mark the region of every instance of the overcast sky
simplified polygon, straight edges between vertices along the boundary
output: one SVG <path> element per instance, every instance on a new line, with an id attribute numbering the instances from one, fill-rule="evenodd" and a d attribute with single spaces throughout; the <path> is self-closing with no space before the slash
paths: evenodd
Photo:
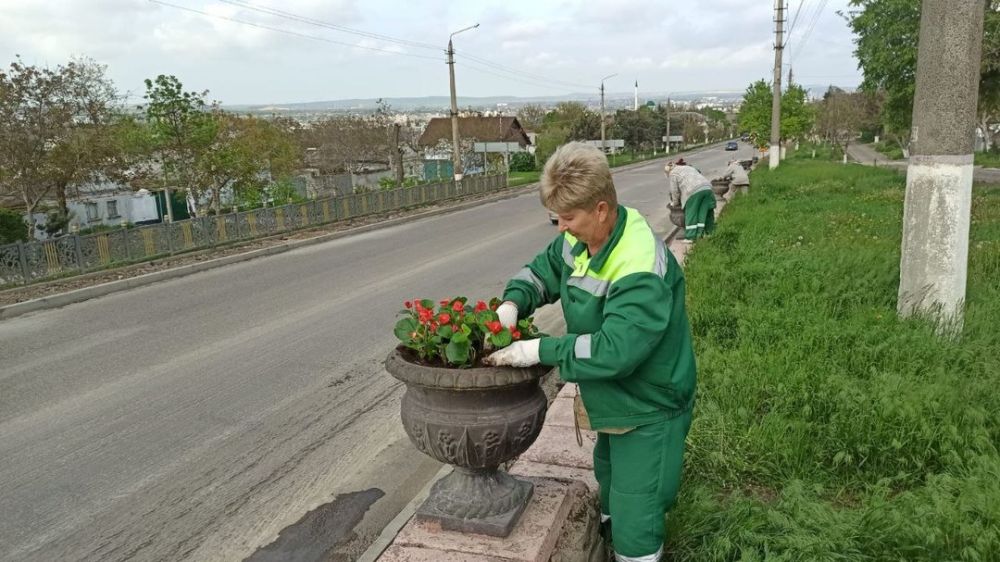
<path id="1" fill-rule="evenodd" d="M 457 82 L 460 95 L 553 95 L 580 92 L 596 96 L 601 77 L 618 72 L 607 84 L 609 92 L 630 92 L 637 79 L 641 91 L 743 90 L 752 80 L 772 77 L 773 5 L 772 0 L 693 0 L 689 2 L 645 0 L 584 1 L 562 0 L 162 0 L 174 5 L 230 19 L 221 19 L 144 0 L 0 0 L 0 51 L 9 63 L 17 53 L 28 63 L 50 66 L 65 63 L 72 56 L 88 56 L 108 66 L 108 73 L 119 88 L 141 96 L 144 78 L 174 73 L 189 90 L 210 90 L 210 98 L 229 104 L 259 104 L 355 98 L 449 95 L 444 52 L 449 33 L 478 21 L 480 27 L 455 37 Z M 793 62 L 796 83 L 853 86 L 860 82 L 850 32 L 837 11 L 845 9 L 848 0 L 804 0 L 784 60 Z M 338 31 L 232 4 L 282 11 L 300 17 L 411 42 L 403 43 Z M 799 9 L 800 1 L 790 0 L 790 20 Z M 234 19 L 286 31 L 282 33 L 230 20 Z"/>

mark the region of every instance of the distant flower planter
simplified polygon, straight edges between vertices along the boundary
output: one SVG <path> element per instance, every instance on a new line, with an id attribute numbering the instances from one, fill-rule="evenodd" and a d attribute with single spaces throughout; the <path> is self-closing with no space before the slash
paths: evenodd
<path id="1" fill-rule="evenodd" d="M 527 370 L 504 367 L 481 367 L 458 369 L 422 364 L 413 351 L 401 346 L 389 354 L 385 363 L 386 371 L 407 385 L 401 406 L 401 416 L 405 431 L 418 450 L 442 462 L 456 466 L 454 471 L 433 485 L 429 496 L 416 513 L 419 519 L 437 521 L 444 529 L 503 537 L 509 535 L 533 494 L 533 484 L 519 480 L 500 470 L 499 466 L 526 451 L 536 439 L 542 427 L 548 403 L 538 383 L 549 368 L 538 366 Z"/>
<path id="2" fill-rule="evenodd" d="M 720 178 L 711 180 L 711 188 L 715 196 L 717 201 L 723 201 L 725 194 L 729 192 L 730 188 L 730 180 Z"/>
<path id="3" fill-rule="evenodd" d="M 684 208 L 680 206 L 667 205 L 667 207 L 670 211 L 670 222 L 674 223 L 674 225 L 681 229 L 675 238 L 680 239 L 684 238 L 684 227 L 686 226 L 684 222 Z"/>

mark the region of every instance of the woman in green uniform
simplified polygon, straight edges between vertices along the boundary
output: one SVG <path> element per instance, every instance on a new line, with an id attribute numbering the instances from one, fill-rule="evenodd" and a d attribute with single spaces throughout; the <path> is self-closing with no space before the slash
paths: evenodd
<path id="1" fill-rule="evenodd" d="M 680 206 L 684 209 L 685 217 L 685 227 L 684 240 L 692 241 L 706 234 L 711 234 L 715 228 L 714 211 L 716 204 L 715 197 L 711 189 L 711 182 L 706 178 L 695 168 L 687 164 L 682 158 L 675 162 L 667 164 L 664 170 L 668 178 L 670 201 L 673 206 Z"/>
<path id="2" fill-rule="evenodd" d="M 564 336 L 516 342 L 486 358 L 493 365 L 530 366 L 538 363 L 559 367 L 561 378 L 577 384 L 592 427 L 598 434 L 594 452 L 595 475 L 600 486 L 602 521 L 609 527 L 617 560 L 627 562 L 656 562 L 662 558 L 666 513 L 673 505 L 680 482 L 685 440 L 690 425 L 695 391 L 696 368 L 685 304 L 685 286 L 682 268 L 638 211 L 619 204 L 606 157 L 598 149 L 578 142 L 560 147 L 545 165 L 541 180 L 541 203 L 558 215 L 560 234 L 508 283 L 498 313 L 503 324 L 509 326 L 545 304 L 561 301 L 568 333 Z"/>

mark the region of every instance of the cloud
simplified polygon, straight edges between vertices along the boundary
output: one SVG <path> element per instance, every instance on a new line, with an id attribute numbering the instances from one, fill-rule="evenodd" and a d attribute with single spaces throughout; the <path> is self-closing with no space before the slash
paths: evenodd
<path id="1" fill-rule="evenodd" d="M 715 47 L 707 49 L 684 49 L 672 52 L 658 66 L 663 69 L 679 69 L 698 68 L 702 69 L 719 68 L 732 68 L 753 63 L 765 63 L 774 55 L 770 42 L 738 47 Z"/>

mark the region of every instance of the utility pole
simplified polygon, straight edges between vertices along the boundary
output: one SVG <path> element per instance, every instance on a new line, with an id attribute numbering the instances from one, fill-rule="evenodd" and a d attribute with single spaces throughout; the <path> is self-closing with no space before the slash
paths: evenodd
<path id="1" fill-rule="evenodd" d="M 454 51 L 452 38 L 459 33 L 479 27 L 479 22 L 473 25 L 454 32 L 450 34 L 447 51 L 450 80 L 451 116 L 453 148 L 453 168 L 454 178 L 456 182 L 461 182 L 463 175 L 461 159 L 458 114 L 454 64 Z"/>
<path id="2" fill-rule="evenodd" d="M 601 101 L 601 137 L 602 151 L 607 154 L 606 130 L 605 105 L 605 90 L 604 81 L 617 75 L 617 73 L 605 77 L 601 79 L 600 91 Z"/>
<path id="3" fill-rule="evenodd" d="M 669 96 L 667 100 L 666 123 L 666 135 L 667 137 L 665 150 L 665 154 L 670 155 L 670 141 L 671 131 L 670 116 L 671 102 Z"/>
<path id="4" fill-rule="evenodd" d="M 638 101 L 638 83 L 636 80 L 635 84 L 634 97 L 634 111 L 638 111 L 639 106 Z"/>
<path id="5" fill-rule="evenodd" d="M 957 2 L 946 0 L 923 0 L 922 4 L 910 149 L 904 210 L 901 264 L 897 308 L 899 315 L 927 314 L 937 322 L 939 335 L 958 336 L 963 328 L 967 273 L 973 170 L 974 128 L 977 107 L 985 7 L 983 1 Z"/>
<path id="6" fill-rule="evenodd" d="M 778 167 L 780 160 L 780 123 L 781 101 L 781 76 L 783 40 L 784 0 L 775 0 L 776 23 L 775 44 L 775 56 L 773 82 L 772 114 L 769 157 L 769 168 L 773 170 Z"/>
<path id="7" fill-rule="evenodd" d="M 402 187 L 404 180 L 404 171 L 403 154 L 400 145 L 400 133 L 401 125 L 398 123 L 394 123 L 394 144 L 397 161 L 397 167 L 396 171 L 397 181 L 397 186 Z"/>

